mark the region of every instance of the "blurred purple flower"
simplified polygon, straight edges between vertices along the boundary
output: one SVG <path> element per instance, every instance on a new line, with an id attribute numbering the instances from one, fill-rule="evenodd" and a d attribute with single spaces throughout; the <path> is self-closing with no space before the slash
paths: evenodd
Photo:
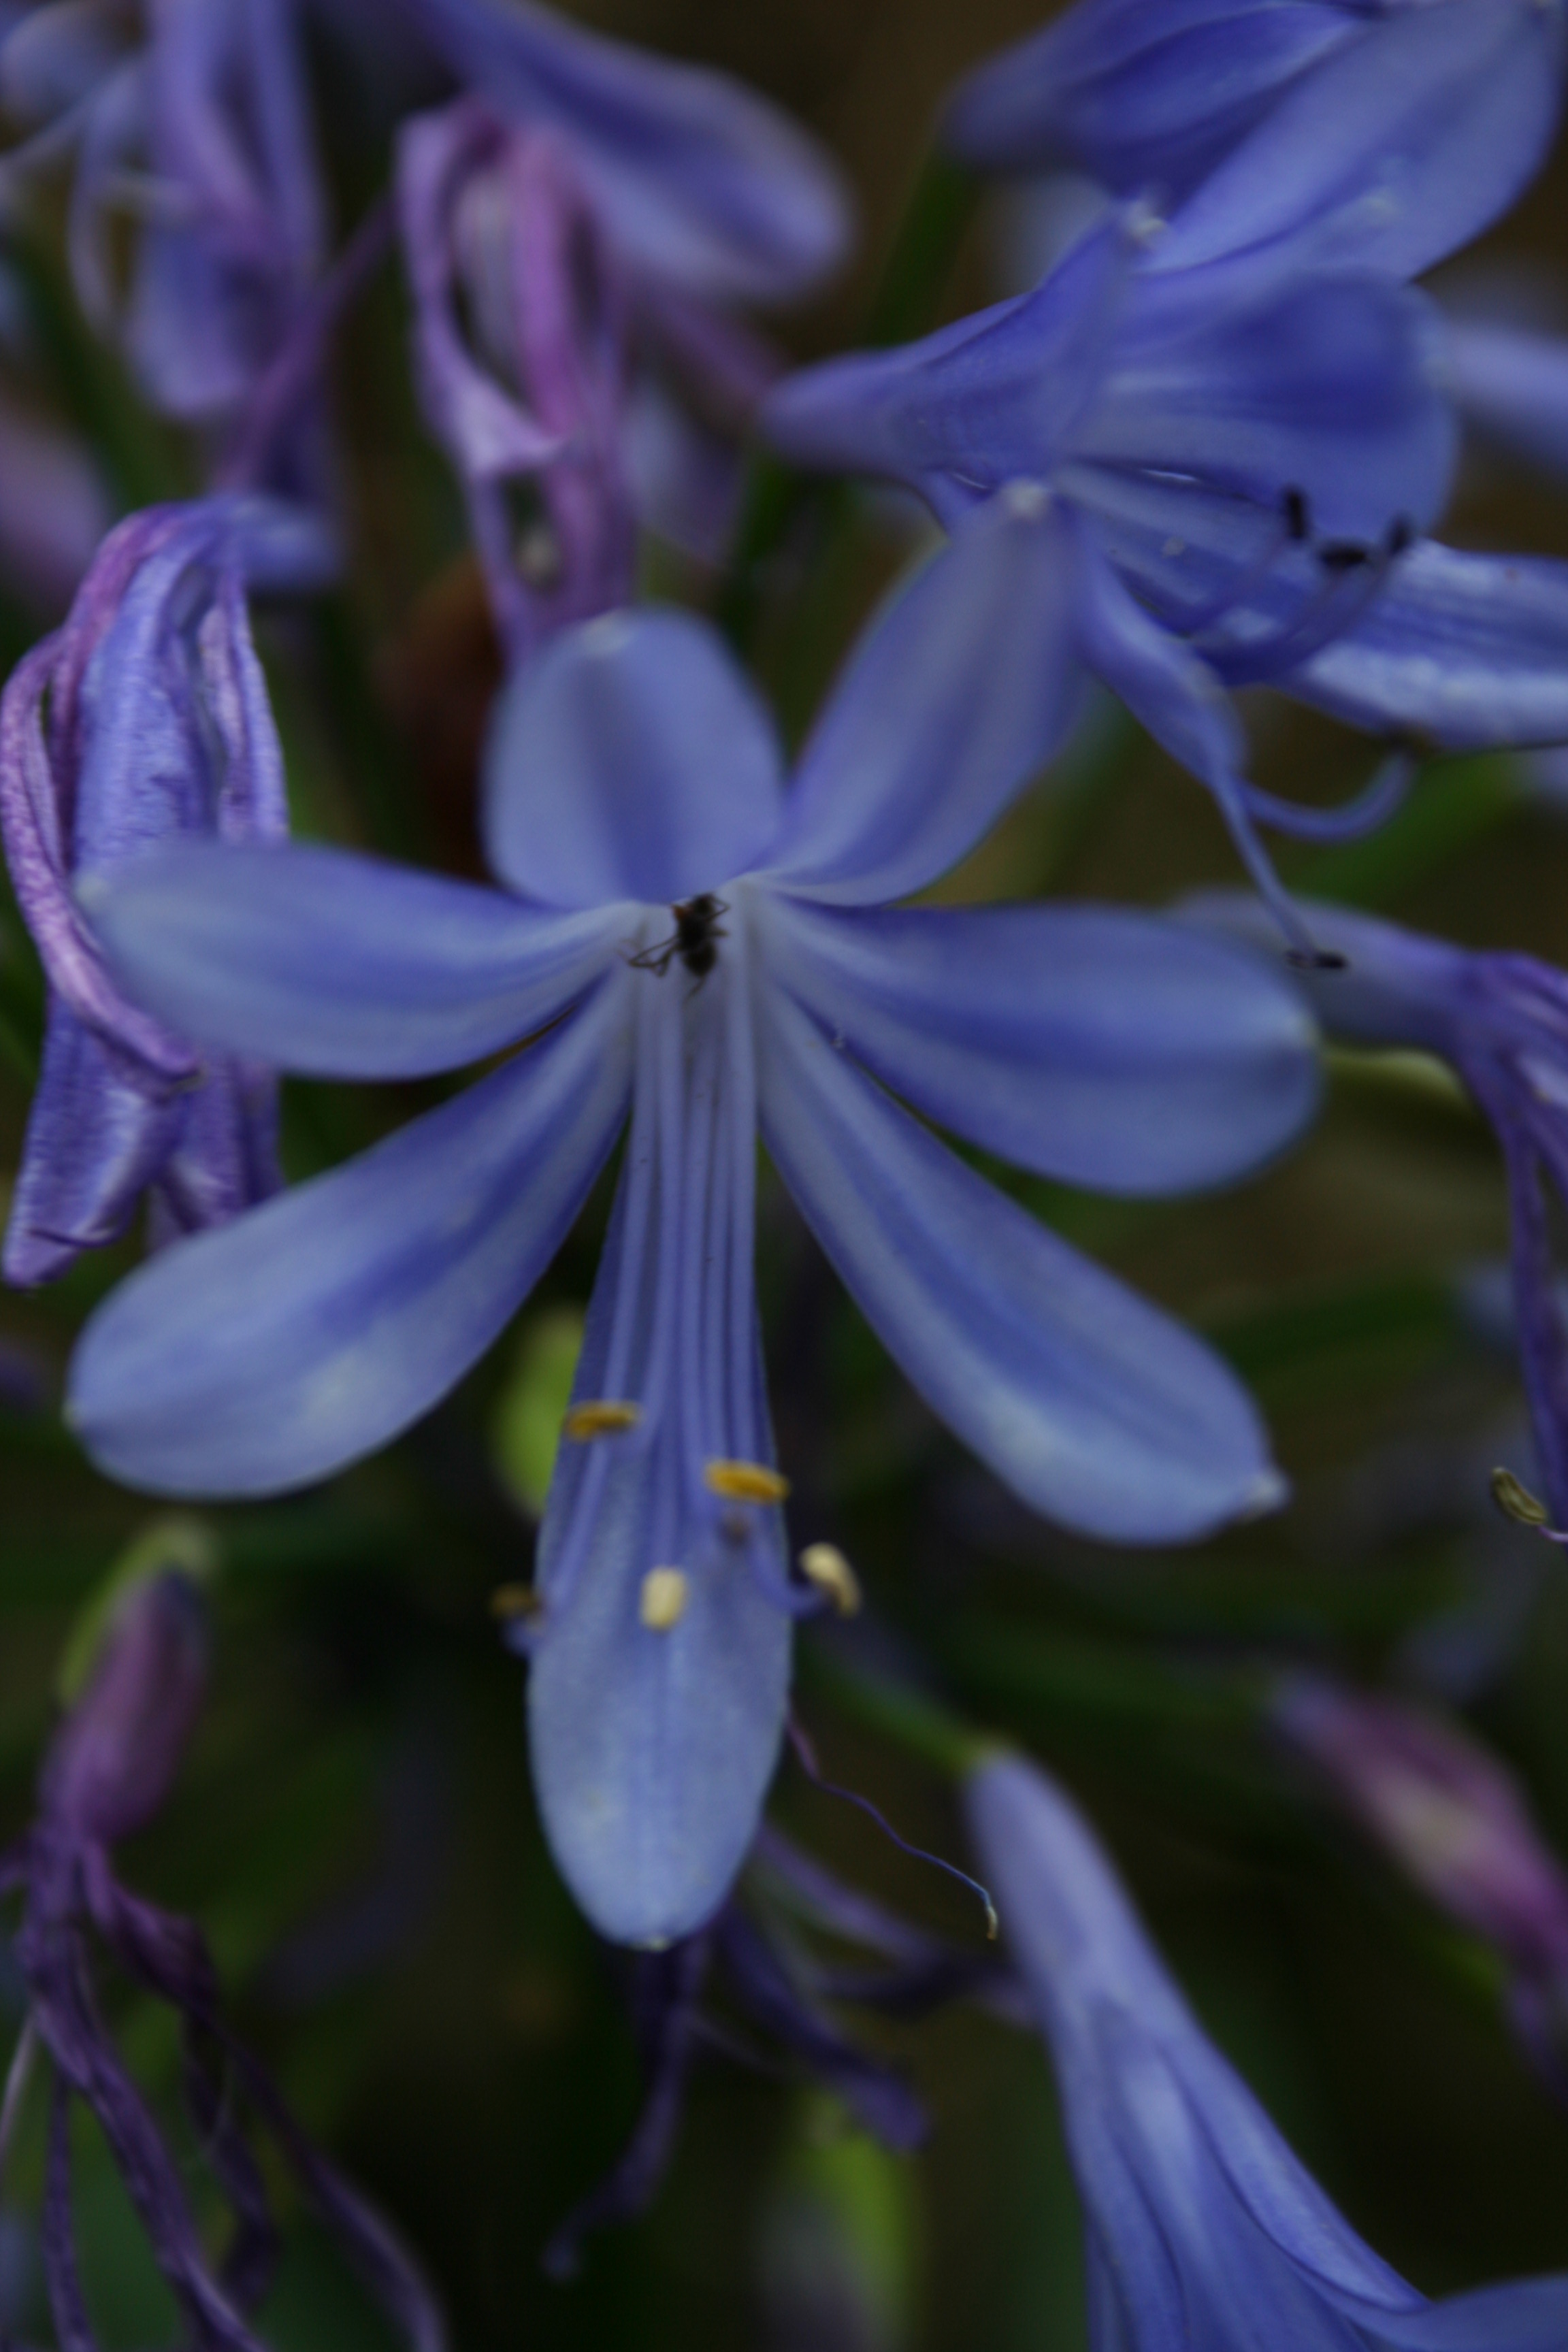
<path id="1" fill-rule="evenodd" d="M 1032 172 L 1070 165 L 1121 194 L 1143 196 L 1174 217 L 1152 267 L 1172 270 L 1260 258 L 1275 269 L 1311 261 L 1414 276 L 1475 236 L 1512 203 L 1542 163 L 1558 119 L 1565 53 L 1563 0 L 1085 0 L 969 75 L 950 101 L 943 134 L 953 152 L 983 169 Z"/>
<path id="2" fill-rule="evenodd" d="M 1025 1167 L 1117 1193 L 1159 1193 L 1221 1181 L 1281 1147 L 1315 1105 L 1314 1039 L 1295 992 L 1167 923 L 1092 908 L 896 909 L 984 834 L 1071 723 L 1075 677 L 1039 658 L 1037 609 L 1070 593 L 1060 510 L 1028 492 L 996 500 L 885 609 L 825 711 L 789 791 L 772 726 L 711 629 L 674 610 L 610 616 L 559 636 L 514 679 L 499 709 L 487 772 L 489 854 L 512 896 L 318 849 L 237 852 L 188 843 L 93 891 L 92 909 L 137 995 L 228 1051 L 322 1075 L 418 1075 L 534 1043 L 362 1159 L 140 1270 L 92 1322 L 76 1360 L 73 1412 L 88 1445 L 113 1475 L 162 1491 L 263 1494 L 309 1483 L 383 1444 L 430 1408 L 495 1338 L 554 1255 L 631 1111 L 629 1143 L 542 1535 L 530 1703 L 536 1779 L 557 1858 L 595 1923 L 626 1942 L 678 1937 L 712 1916 L 748 1844 L 778 1747 L 794 1617 L 822 1596 L 790 1570 L 756 1331 L 752 1266 L 756 1130 L 852 1295 L 934 1410 L 1032 1507 L 1114 1541 L 1182 1541 L 1280 1496 L 1252 1404 L 1217 1359 L 998 1193 L 894 1100 Z"/>
<path id="3" fill-rule="evenodd" d="M 681 541 L 710 551 L 714 533 L 713 437 L 729 436 L 731 478 L 738 475 L 737 442 L 779 362 L 725 312 L 729 305 L 795 293 L 837 260 L 847 236 L 847 215 L 826 160 L 760 100 L 723 79 L 606 42 L 539 8 L 499 8 L 487 0 L 405 0 L 411 16 L 472 93 L 405 126 L 398 170 L 404 231 L 415 295 L 419 373 L 428 415 L 461 476 L 499 627 L 514 660 L 559 626 L 631 600 L 636 556 L 634 495 L 657 501 L 658 520 Z M 698 413 L 667 412 L 664 427 L 682 441 L 652 485 L 634 468 L 631 404 L 636 387 L 671 376 Z"/>
<path id="4" fill-rule="evenodd" d="M 1140 215 L 1125 207 L 1086 234 L 1037 289 L 901 350 L 833 360 L 788 378 L 763 404 L 763 431 L 791 459 L 810 466 L 866 471 L 916 489 L 949 529 L 1010 480 L 1047 482 L 1064 508 L 1060 556 L 1072 585 L 1040 607 L 1041 660 L 1073 659 L 1096 672 L 1171 752 L 1213 790 L 1248 868 L 1303 954 L 1312 950 L 1256 838 L 1261 822 L 1320 841 L 1363 829 L 1386 814 L 1405 778 L 1394 770 L 1345 812 L 1295 809 L 1245 781 L 1245 742 L 1224 688 L 1294 679 L 1302 664 L 1382 607 L 1413 535 L 1434 520 L 1447 495 L 1455 448 L 1455 423 L 1440 388 L 1441 336 L 1436 311 L 1410 289 L 1360 275 L 1293 273 L 1240 299 L 1200 272 L 1153 278 L 1145 266 Z M 1146 549 L 1167 574 L 1151 593 Z M 1231 569 L 1211 577 L 1215 539 Z"/>
<path id="5" fill-rule="evenodd" d="M 1568 2092 L 1563 2035 L 1568 2024 L 1568 1879 L 1531 1814 L 1523 1790 L 1502 1764 L 1457 1724 L 1431 1708 L 1391 1695 L 1363 1693 L 1315 1675 L 1297 1674 L 1282 1682 L 1271 1703 L 1272 1720 L 1292 1746 L 1314 1763 L 1360 1824 L 1443 1912 L 1497 1948 L 1510 1975 L 1510 2008 L 1529 2053 L 1559 2095 Z"/>
<path id="6" fill-rule="evenodd" d="M 6 2089 L 2 2133 L 12 2129 L 35 2050 L 46 2051 L 54 2067 L 41 2235 L 45 2273 L 59 2342 L 84 2352 L 94 2346 L 73 2243 L 69 2105 L 74 2096 L 89 2106 L 105 2137 L 156 2259 L 197 2343 L 235 2352 L 264 2352 L 249 2319 L 269 2288 L 280 2250 L 262 2174 L 241 2124 L 237 2091 L 268 2128 L 308 2199 L 415 2352 L 442 2352 L 446 2331 L 427 2285 L 385 2221 L 310 2143 L 264 2069 L 221 2019 L 215 1969 L 197 1927 L 130 1893 L 115 1875 L 110 1848 L 153 1819 L 166 1801 L 204 1700 L 206 1672 L 205 1623 L 197 1589 L 184 1573 L 166 1570 L 136 1580 L 116 1603 L 88 1685 L 64 1718 L 44 1759 L 35 1823 L 0 1860 L 0 1891 L 23 1893 L 24 1913 L 13 1949 L 26 1986 L 28 2014 Z M 184 2100 L 217 2185 L 236 2221 L 234 2238 L 215 2273 L 205 2252 L 180 2165 L 123 2063 L 101 2013 L 95 1981 L 94 1939 L 112 1954 L 136 1986 L 175 2009 L 182 2024 Z"/>
<path id="7" fill-rule="evenodd" d="M 1556 1526 L 1568 1526 L 1568 1329 L 1555 1258 L 1550 1192 L 1568 1205 L 1568 975 L 1524 953 L 1471 951 L 1373 918 L 1314 904 L 1309 910 L 1316 935 L 1344 958 L 1344 969 L 1305 975 L 1302 984 L 1328 1034 L 1362 1043 L 1415 1048 L 1440 1056 L 1454 1067 L 1497 1134 L 1507 1170 L 1512 1223 L 1511 1270 L 1518 1340 L 1540 1467 Z M 1210 927 L 1268 944 L 1268 924 L 1256 902 L 1229 893 L 1205 893 L 1187 901 L 1183 913 Z"/>
<path id="8" fill-rule="evenodd" d="M 49 116 L 0 168 L 11 182 L 70 148 L 77 153 L 68 226 L 73 275 L 83 307 L 100 330 L 122 342 L 150 401 L 163 413 L 229 434 L 243 429 L 247 404 L 305 313 L 326 247 L 323 197 L 311 140 L 296 0 L 149 0 L 131 10 L 112 0 L 44 0 L 0 46 L 0 90 L 14 114 Z M 136 224 L 128 285 L 122 295 L 115 258 L 115 226 L 126 215 Z"/>
<path id="9" fill-rule="evenodd" d="M 1558 478 L 1568 478 L 1568 338 L 1521 325 L 1455 317 L 1448 323 L 1448 369 L 1450 384 L 1462 415 L 1484 437 Z"/>
<path id="10" fill-rule="evenodd" d="M 65 610 L 110 525 L 111 516 L 104 482 L 86 446 L 74 436 L 0 394 L 0 568 L 7 593 L 47 619 L 54 620 Z"/>
<path id="11" fill-rule="evenodd" d="M 1369 2250 L 1302 2167 L 1239 2077 L 1209 2042 L 1154 1951 L 1103 1853 L 1075 1807 L 1045 1774 L 1023 1759 L 1001 1755 L 971 1776 L 967 1802 L 984 1867 L 1054 2058 L 1068 2149 L 1085 2210 L 1091 2352 L 1548 2352 L 1568 2335 L 1568 2276 L 1512 2283 L 1431 2304 Z"/>
<path id="12" fill-rule="evenodd" d="M 297 510 L 262 500 L 221 499 L 149 510 L 122 523 L 104 543 L 62 629 L 39 643 L 16 667 L 0 701 L 0 819 L 16 899 L 42 958 L 50 991 L 43 1067 L 11 1207 L 4 1262 L 7 1280 L 28 1286 L 59 1275 L 81 1251 L 118 1236 L 144 1191 L 152 1190 L 155 1230 L 164 1236 L 218 1222 L 274 1189 L 275 1082 L 268 1072 L 237 1056 L 205 1057 L 132 1003 L 109 971 L 75 894 L 78 882 L 174 834 L 208 833 L 231 841 L 277 839 L 288 832 L 281 754 L 248 625 L 247 589 L 300 589 L 321 580 L 331 558 L 320 527 Z"/>

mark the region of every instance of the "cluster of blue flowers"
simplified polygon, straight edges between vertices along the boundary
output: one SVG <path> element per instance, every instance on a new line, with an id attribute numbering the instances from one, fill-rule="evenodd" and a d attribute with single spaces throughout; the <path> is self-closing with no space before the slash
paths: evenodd
<path id="1" fill-rule="evenodd" d="M 1085 0 L 953 94 L 942 137 L 973 172 L 1086 181 L 1079 231 L 1034 289 L 917 341 L 790 371 L 746 314 L 813 288 L 846 254 L 851 214 L 833 165 L 773 109 L 721 75 L 634 52 L 521 0 L 336 0 L 345 38 L 398 42 L 427 104 L 400 122 L 393 189 L 333 258 L 311 127 L 303 0 L 57 0 L 8 14 L 0 88 L 27 133 L 0 168 L 9 204 L 65 161 L 78 291 L 157 410 L 197 428 L 209 494 L 121 521 L 0 702 L 0 811 L 15 892 L 48 980 L 47 1040 L 4 1251 L 9 1281 L 47 1282 L 148 1208 L 150 1255 L 91 1316 L 71 1366 L 68 1418 L 94 1462 L 130 1488 L 183 1497 L 271 1496 L 328 1478 L 427 1414 L 512 1320 L 620 1150 L 611 1217 L 528 1596 L 514 1611 L 538 1801 L 560 1872 L 601 1934 L 656 1957 L 669 2067 L 710 1957 L 723 1958 L 777 2030 L 911 2137 L 901 2097 L 822 2020 L 801 2021 L 731 1898 L 780 1756 L 795 1620 L 854 1603 L 848 1564 L 786 1511 L 793 1465 L 774 1448 L 756 1304 L 757 1139 L 862 1315 L 929 1406 L 1025 1505 L 1068 1529 L 1123 1545 L 1181 1544 L 1280 1505 L 1286 1490 L 1247 1391 L 1209 1346 L 1058 1238 L 933 1129 L 1033 1175 L 1136 1199 L 1218 1186 L 1281 1153 L 1315 1115 L 1322 1031 L 1446 1057 L 1495 1126 L 1509 1166 L 1519 1338 L 1551 1516 L 1568 1523 L 1568 1344 L 1542 1178 L 1568 1201 L 1568 977 L 1291 898 L 1264 840 L 1350 841 L 1392 815 L 1426 751 L 1568 742 L 1568 563 L 1457 551 L 1436 540 L 1466 423 L 1568 465 L 1568 352 L 1545 335 L 1447 319 L 1412 280 L 1488 227 L 1531 181 L 1555 131 L 1568 55 L 1563 0 Z M 1364 2247 L 1306 2175 L 1180 2001 L 1082 1821 L 1035 1767 L 992 1751 L 968 1777 L 974 1836 L 1029 2002 L 1054 2051 L 1086 2218 L 1096 2352 L 1399 2347 L 1523 2352 L 1568 2343 L 1568 2277 L 1429 2305 Z M 458 477 L 508 675 L 489 725 L 482 823 L 493 887 L 289 837 L 283 757 L 247 608 L 320 589 L 341 560 L 325 363 L 343 309 L 395 238 L 405 267 L 418 400 Z M 734 525 L 746 436 L 797 471 L 892 482 L 927 503 L 942 539 L 878 610 L 795 757 L 714 622 L 637 594 L 641 525 L 710 555 Z M 1066 743 L 1097 678 L 1215 799 L 1257 897 L 1209 896 L 1165 918 L 1089 906 L 913 904 L 981 841 Z M 286 1187 L 274 1146 L 279 1075 L 403 1080 L 484 1070 L 346 1165 Z M 1252 781 L 1236 690 L 1261 685 L 1331 712 L 1375 745 L 1373 781 L 1341 809 L 1297 806 Z M 53 2047 L 78 1910 L 110 1901 L 70 1844 L 60 1762 L 38 1832 L 4 1868 L 30 1884 L 33 2012 Z M 204 2340 L 241 2341 L 182 2241 L 170 2255 Z M 1282 1709 L 1342 1765 L 1361 1733 L 1317 1691 Z M 1485 1775 L 1444 1754 L 1447 1802 L 1484 1805 Z M 416 2281 L 389 2300 L 430 2341 Z M 167 2189 L 141 2194 L 171 2243 Z M 148 1738 L 174 1735 L 139 1687 Z"/>

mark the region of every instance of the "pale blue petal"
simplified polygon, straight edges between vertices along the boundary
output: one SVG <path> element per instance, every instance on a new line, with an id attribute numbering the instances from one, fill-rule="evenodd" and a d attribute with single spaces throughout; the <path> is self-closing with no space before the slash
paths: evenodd
<path id="1" fill-rule="evenodd" d="M 1568 2339 L 1568 2276 L 1555 2275 L 1506 2283 L 1436 2303 L 1391 2320 L 1379 2319 L 1371 2333 L 1392 2352 L 1560 2352 Z"/>
<path id="2" fill-rule="evenodd" d="M 527 0 L 403 0 L 405 10 L 430 42 L 488 102 L 521 121 L 552 121 L 572 136 L 576 163 L 608 215 L 619 246 L 637 267 L 711 298 L 766 300 L 799 293 L 837 264 L 850 242 L 851 215 L 843 182 L 830 157 L 780 110 L 729 76 L 610 40 Z"/>
<path id="3" fill-rule="evenodd" d="M 577 1900 L 601 1934 L 632 1945 L 670 1940 L 698 1929 L 721 1906 L 753 1838 L 778 1749 L 789 1683 L 791 1622 L 742 1558 L 679 1510 L 677 1558 L 662 1563 L 650 1557 L 660 1482 L 680 1478 L 679 1429 L 667 1426 L 644 1445 L 563 1445 L 541 1532 L 539 1583 L 545 1612 L 530 1668 L 529 1722 L 534 1782 L 552 1850 Z M 624 1176 L 595 1286 L 574 1395 L 603 1396 L 615 1299 L 625 1277 L 627 1181 Z M 678 1625 L 656 1632 L 640 1622 L 639 1594 L 648 1569 L 679 1564 L 689 1576 L 689 1601 Z M 749 1362 L 728 1369 L 750 1396 L 728 1401 L 754 1433 L 734 1450 L 752 1459 L 771 1454 L 760 1358 L 753 1344 Z M 630 1360 L 639 1369 L 647 1356 L 656 1311 L 657 1250 L 647 1248 L 636 1271 L 637 1317 Z M 590 1479 L 599 1482 L 590 1550 L 563 1592 L 563 1542 Z M 773 1549 L 775 1575 L 785 1573 L 780 1513 L 772 1511 L 757 1535 Z M 637 1368 L 626 1384 L 635 1395 L 643 1382 Z"/>
<path id="4" fill-rule="evenodd" d="M 874 1328 L 937 1413 L 1032 1507 L 1086 1533 L 1120 1542 L 1179 1542 L 1277 1503 L 1284 1493 L 1254 1408 L 1238 1383 L 1197 1339 L 1088 1262 L 968 1169 L 889 1098 L 776 989 L 765 992 L 761 1045 L 763 1124 L 769 1150 L 825 1250 Z"/>
<path id="5" fill-rule="evenodd" d="M 1196 952 L 1182 924 L 1102 908 L 1032 906 L 839 913 L 774 900 L 765 908 L 763 934 L 773 975 L 864 1066 L 929 1118 L 1020 1166 L 1102 1192 L 1131 1195 L 1170 1193 L 1225 1181 L 1282 1149 L 1314 1113 L 1321 1092 L 1315 1029 L 1300 992 L 1245 951 Z"/>
<path id="6" fill-rule="evenodd" d="M 1273 249 L 1287 268 L 1319 259 L 1409 278 L 1473 237 L 1509 205 L 1535 173 L 1556 126 L 1563 67 L 1563 11 L 1553 0 L 1447 0 L 1447 5 L 1398 7 L 1299 81 L 1179 211 L 1152 260 L 1155 271 L 1173 273 Z"/>
<path id="7" fill-rule="evenodd" d="M 486 756 L 486 838 L 491 864 L 501 877 L 530 898 L 557 907 L 598 907 L 626 900 L 672 904 L 711 890 L 758 864 L 775 840 L 782 806 L 782 761 L 771 719 L 714 629 L 690 614 L 670 609 L 613 614 L 562 634 L 516 675 L 500 700 Z"/>
<path id="8" fill-rule="evenodd" d="M 143 1491 L 195 1496 L 269 1494 L 309 1484 L 381 1445 L 428 1410 L 490 1343 L 552 1258 L 604 1160 L 624 1116 L 629 1081 L 628 981 L 618 975 L 541 1043 L 349 1164 L 283 1195 L 225 1228 L 174 1245 L 130 1277 L 88 1323 L 73 1360 L 68 1412 L 90 1454 L 110 1475 Z"/>
<path id="9" fill-rule="evenodd" d="M 1185 302 L 1167 279 L 1133 288 L 1112 370 L 1071 436 L 1073 457 L 1108 467 L 1152 472 L 1255 500 L 1277 515 L 1285 488 L 1301 492 L 1319 537 L 1379 541 L 1396 518 L 1414 528 L 1432 523 L 1447 502 L 1457 450 L 1457 427 L 1442 379 L 1446 332 L 1434 305 L 1408 288 L 1367 278 L 1297 277 L 1242 305 L 1217 306 L 1198 278 Z"/>
<path id="10" fill-rule="evenodd" d="M 310 1075 L 360 1078 L 419 1076 L 474 1061 L 546 1025 L 602 974 L 636 914 L 628 908 L 561 916 L 523 907 L 497 891 L 326 847 L 281 845 L 249 848 L 191 840 L 83 884 L 79 895 L 113 967 L 137 1001 L 198 1041 Z"/>
<path id="11" fill-rule="evenodd" d="M 1405 736 L 1452 750 L 1568 741 L 1568 562 L 1542 558 L 1489 556 L 1457 551 L 1427 540 L 1408 551 L 1361 622 L 1280 683 L 1289 691 L 1367 730 Z"/>
<path id="12" fill-rule="evenodd" d="M 1448 324 L 1448 365 L 1452 392 L 1467 422 L 1493 441 L 1556 475 L 1568 478 L 1568 338 L 1500 324 L 1450 320 Z"/>
<path id="13" fill-rule="evenodd" d="M 1069 520 L 1046 494 L 1022 484 L 994 499 L 962 526 L 952 542 L 894 593 L 866 634 L 806 745 L 770 871 L 793 890 L 852 905 L 887 901 L 916 891 L 958 861 L 1058 749 L 1076 714 L 1082 676 L 1072 646 L 1077 543 Z"/>

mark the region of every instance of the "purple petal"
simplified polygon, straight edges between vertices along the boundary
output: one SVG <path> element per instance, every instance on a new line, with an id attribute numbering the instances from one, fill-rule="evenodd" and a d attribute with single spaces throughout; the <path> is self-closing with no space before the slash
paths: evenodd
<path id="1" fill-rule="evenodd" d="M 82 899 L 116 969 L 137 1001 L 198 1040 L 293 1070 L 347 1077 L 412 1076 L 471 1063 L 547 1025 L 606 971 L 633 915 L 627 908 L 556 916 L 523 908 L 497 891 L 321 846 L 234 847 L 195 840 L 180 842 L 83 887 Z"/>
<path id="2" fill-rule="evenodd" d="M 909 895 L 955 864 L 1060 747 L 1075 713 L 1082 677 L 1071 645 L 1078 589 L 1075 538 L 1061 510 L 1033 485 L 1019 485 L 993 500 L 961 529 L 951 544 L 895 591 L 865 635 L 807 742 L 769 873 L 788 889 L 823 900 L 868 905 Z"/>
<path id="3" fill-rule="evenodd" d="M 270 1493 L 307 1484 L 384 1443 L 430 1408 L 489 1345 L 549 1262 L 607 1153 L 626 1108 L 628 1039 L 624 982 L 614 978 L 542 1042 L 351 1163 L 284 1195 L 227 1227 L 178 1244 L 130 1277 L 89 1321 L 74 1358 L 68 1411 L 90 1454 L 123 1483 L 153 1491 L 209 1495 Z"/>
<path id="4" fill-rule="evenodd" d="M 1194 953 L 1180 925 L 1104 908 L 1033 907 L 834 913 L 773 901 L 765 913 L 770 965 L 792 995 L 868 1070 L 927 1117 L 1025 1168 L 1115 1194 L 1158 1194 L 1226 1181 L 1282 1148 L 1314 1112 L 1320 1096 L 1315 1030 L 1300 993 L 1243 953 Z"/>
<path id="5" fill-rule="evenodd" d="M 758 864 L 777 834 L 781 806 L 781 758 L 769 715 L 714 631 L 692 615 L 671 609 L 646 608 L 605 617 L 563 635 L 511 680 L 497 709 L 486 757 L 486 836 L 491 864 L 501 877 L 530 898 L 564 908 L 630 901 L 671 905 L 714 889 Z"/>
<path id="6" fill-rule="evenodd" d="M 931 1408 L 1035 1509 L 1111 1542 L 1179 1542 L 1278 1502 L 1283 1491 L 1255 1412 L 1240 1386 L 1200 1342 L 1071 1250 L 942 1148 L 777 992 L 768 992 L 763 1024 L 763 1128 L 770 1153 L 852 1297 Z"/>
<path id="7" fill-rule="evenodd" d="M 669 60 L 596 35 L 528 0 L 403 0 L 413 21 L 450 66 L 497 107 L 519 121 L 547 121 L 571 134 L 584 171 L 624 251 L 639 268 L 713 298 L 766 300 L 798 294 L 838 263 L 849 241 L 849 212 L 839 174 L 819 147 L 775 109 L 728 76 Z"/>
<path id="8" fill-rule="evenodd" d="M 185 1116 L 178 1095 L 153 1096 L 128 1073 L 124 1062 L 82 1024 L 63 1001 L 49 1008 L 41 1071 L 29 1113 L 22 1159 L 9 1208 L 4 1258 L 5 1279 L 21 1287 L 32 1287 L 62 1274 L 81 1250 L 106 1245 L 126 1229 L 143 1190 L 167 1159 Z"/>

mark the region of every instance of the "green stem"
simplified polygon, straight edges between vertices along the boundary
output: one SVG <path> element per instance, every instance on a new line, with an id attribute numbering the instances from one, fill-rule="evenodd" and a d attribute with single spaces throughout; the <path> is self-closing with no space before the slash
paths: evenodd
<path id="1" fill-rule="evenodd" d="M 950 1778 L 962 1781 L 1003 1743 L 979 1731 L 928 1695 L 850 1664 L 840 1653 L 817 1641 L 802 1644 L 800 1658 L 801 1680 L 805 1689 L 859 1723 L 890 1739 Z"/>

